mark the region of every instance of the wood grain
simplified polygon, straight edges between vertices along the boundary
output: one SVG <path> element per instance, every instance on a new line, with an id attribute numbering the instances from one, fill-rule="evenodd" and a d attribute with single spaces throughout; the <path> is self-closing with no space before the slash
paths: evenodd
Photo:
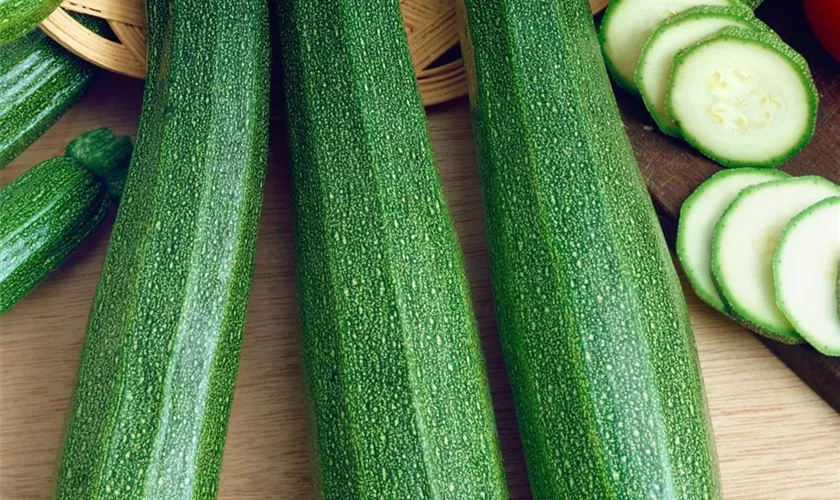
<path id="1" fill-rule="evenodd" d="M 688 298 L 698 343 L 719 450 L 726 498 L 736 499 L 835 499 L 840 497 L 840 417 L 777 360 L 754 337 L 707 308 L 689 293 Z M 220 499 L 312 499 L 299 363 L 291 236 L 290 190 L 284 134 L 278 121 L 272 131 L 266 196 L 258 245 L 253 289 L 221 483 Z M 43 499 L 49 495 L 88 314 L 111 227 L 110 220 L 77 252 L 33 293 L 9 311 L 0 321 L 0 499 Z M 513 499 L 528 499 L 529 494 L 510 396 L 495 328 L 483 227 L 480 190 L 465 99 L 429 110 L 430 130 L 464 250 L 484 344 Z M 43 159 L 59 154 L 68 140 L 94 127 L 109 126 L 119 133 L 134 133 L 143 91 L 140 82 L 111 75 L 99 83 L 89 96 L 1 174 L 4 184 Z"/>
<path id="2" fill-rule="evenodd" d="M 804 55 L 810 63 L 820 95 L 818 122 L 815 137 L 805 149 L 781 168 L 794 175 L 820 175 L 840 184 L 840 64 L 827 54 L 810 32 L 800 3 L 787 0 L 768 0 L 755 13 L 781 35 L 783 39 Z M 682 203 L 701 182 L 720 169 L 716 164 L 688 148 L 681 142 L 659 133 L 639 100 L 617 89 L 624 119 L 649 188 L 660 212 L 664 217 L 666 232 L 672 232 Z M 836 409 L 840 412 L 840 359 L 823 356 L 808 346 L 786 346 L 770 340 L 762 339 L 772 351 Z"/>

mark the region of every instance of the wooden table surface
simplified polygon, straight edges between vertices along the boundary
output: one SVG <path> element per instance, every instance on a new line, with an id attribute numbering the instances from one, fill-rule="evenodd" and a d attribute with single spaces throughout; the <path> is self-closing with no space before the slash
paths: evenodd
<path id="1" fill-rule="evenodd" d="M 840 499 L 840 416 L 809 389 L 749 333 L 707 308 L 686 288 L 717 439 L 725 496 L 732 499 Z M 267 182 L 249 313 L 220 486 L 221 499 L 303 499 L 312 497 L 301 386 L 292 253 L 288 158 L 281 124 L 273 122 Z M 84 245 L 39 288 L 9 311 L 0 321 L 0 499 L 48 498 L 90 307 L 111 228 L 112 216 Z M 447 193 L 464 250 L 484 344 L 513 499 L 530 498 L 494 320 L 483 227 L 480 190 L 465 99 L 430 109 L 429 124 Z M 1 174 L 4 185 L 34 164 L 60 153 L 68 140 L 89 129 L 107 125 L 119 133 L 134 134 L 142 96 L 141 82 L 109 75 L 76 107 Z"/>

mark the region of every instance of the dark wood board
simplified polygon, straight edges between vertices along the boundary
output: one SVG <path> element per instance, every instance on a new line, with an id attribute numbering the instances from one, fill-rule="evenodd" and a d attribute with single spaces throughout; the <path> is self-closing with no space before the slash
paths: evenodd
<path id="1" fill-rule="evenodd" d="M 756 12 L 759 17 L 773 28 L 809 61 L 820 95 L 819 113 L 815 137 L 807 147 L 781 168 L 793 175 L 820 175 L 840 184 L 840 65 L 819 44 L 810 31 L 800 2 L 795 0 L 767 0 Z M 615 89 L 628 132 L 639 160 L 642 171 L 661 216 L 666 235 L 673 236 L 677 218 L 682 203 L 700 183 L 719 170 L 719 166 L 688 147 L 682 142 L 659 133 L 640 100 L 619 89 Z M 808 346 L 786 346 L 770 340 L 762 339 L 766 346 L 837 410 L 840 411 L 840 359 L 823 356 Z"/>

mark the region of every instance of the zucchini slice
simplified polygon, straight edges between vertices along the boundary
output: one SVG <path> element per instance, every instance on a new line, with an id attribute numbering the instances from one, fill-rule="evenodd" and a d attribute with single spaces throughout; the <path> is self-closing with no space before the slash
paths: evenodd
<path id="1" fill-rule="evenodd" d="M 679 129 L 666 110 L 666 93 L 674 57 L 681 50 L 697 43 L 726 27 L 735 26 L 753 30 L 754 17 L 751 9 L 743 7 L 736 8 L 732 7 L 698 6 L 676 15 L 660 24 L 654 31 L 643 47 L 635 72 L 635 82 L 647 108 L 660 130 L 667 135 L 679 137 Z"/>
<path id="2" fill-rule="evenodd" d="M 818 95 L 806 61 L 770 31 L 730 27 L 689 48 L 679 52 L 675 58 L 666 99 L 667 109 L 686 141 L 708 157 L 728 167 L 772 167 L 783 163 L 806 145 L 814 134 Z"/>
<path id="3" fill-rule="evenodd" d="M 600 29 L 600 40 L 607 66 L 616 82 L 623 88 L 633 93 L 639 93 L 634 78 L 637 62 L 645 44 L 655 27 L 668 18 L 693 7 L 704 5 L 727 7 L 744 6 L 737 0 L 613 0 L 605 12 Z"/>
<path id="4" fill-rule="evenodd" d="M 773 259 L 773 274 L 776 287 L 776 302 L 780 309 L 803 338 L 821 353 L 832 356 L 840 356 L 840 316 L 838 312 L 838 263 L 840 259 L 840 197 L 833 197 L 824 200 L 809 208 L 792 219 L 783 233 Z"/>
<path id="5" fill-rule="evenodd" d="M 120 194 L 132 149 L 130 139 L 125 136 L 117 137 L 109 129 L 98 129 L 82 135 L 69 144 L 64 155 L 47 160 L 30 169 L 0 191 L 0 288 L 0 315 L 6 311 L 30 291 L 61 263 L 98 227 L 113 202 Z"/>
<path id="6" fill-rule="evenodd" d="M 783 230 L 791 219 L 805 209 L 826 198 L 840 196 L 840 188 L 823 178 L 811 176 L 786 179 L 760 184 L 744 189 L 725 212 L 718 223 L 713 237 L 712 260 L 712 272 L 719 291 L 734 317 L 751 329 L 770 338 L 789 344 L 800 343 L 802 339 L 794 327 L 777 307 L 772 272 L 772 259 Z"/>
<path id="7" fill-rule="evenodd" d="M 704 302 L 722 313 L 730 313 L 717 290 L 712 277 L 711 264 L 712 241 L 715 227 L 724 212 L 741 191 L 749 186 L 782 179 L 790 176 L 780 170 L 770 169 L 751 169 L 746 168 L 720 171 L 704 182 L 684 203 L 681 210 L 676 246 L 677 254 L 688 279 L 696 293 Z"/>

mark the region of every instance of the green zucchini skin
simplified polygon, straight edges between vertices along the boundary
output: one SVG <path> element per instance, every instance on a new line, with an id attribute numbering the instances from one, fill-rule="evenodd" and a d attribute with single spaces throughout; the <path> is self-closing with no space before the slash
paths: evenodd
<path id="1" fill-rule="evenodd" d="M 44 161 L 23 174 L 0 191 L 0 298 L 0 315 L 7 310 L 30 291 L 73 252 L 99 225 L 118 193 L 108 186 L 112 182 L 119 185 L 125 174 L 131 153 L 131 144 L 128 137 L 115 137 L 107 128 L 90 132 L 72 142 L 78 150 L 84 142 L 85 148 L 97 151 L 97 164 L 93 169 L 87 161 L 91 155 L 74 157 L 69 154 Z"/>
<path id="2" fill-rule="evenodd" d="M 618 113 L 586 0 L 531 0 L 513 3 L 500 0 L 463 0 L 461 15 L 474 130 L 485 199 L 489 252 L 499 330 L 512 387 L 532 490 L 536 499 L 647 498 L 692 499 L 721 498 L 716 453 L 686 303 L 650 199 Z"/>
<path id="3" fill-rule="evenodd" d="M 92 66 L 65 50 L 38 30 L 0 48 L 0 131 L 0 168 L 5 167 L 49 128 L 81 98 L 92 82 L 97 70 Z"/>
<path id="4" fill-rule="evenodd" d="M 61 499 L 100 498 L 215 498 L 240 351 L 251 278 L 267 156 L 269 61 L 267 4 L 260 0 L 149 0 L 148 7 L 149 70 L 136 146 L 93 306 L 68 424 L 67 437 L 57 476 L 56 497 Z"/>
<path id="5" fill-rule="evenodd" d="M 21 37 L 36 29 L 38 25 L 46 18 L 61 4 L 62 0 L 0 0 L 0 46 L 4 45 Z"/>
<path id="6" fill-rule="evenodd" d="M 302 358 L 307 388 L 315 482 L 318 495 L 325 499 L 376 498 L 508 498 L 482 352 L 461 254 L 433 156 L 397 0 L 293 0 L 280 2 L 279 16 L 292 167 L 295 219 L 295 250 L 302 339 Z"/>

